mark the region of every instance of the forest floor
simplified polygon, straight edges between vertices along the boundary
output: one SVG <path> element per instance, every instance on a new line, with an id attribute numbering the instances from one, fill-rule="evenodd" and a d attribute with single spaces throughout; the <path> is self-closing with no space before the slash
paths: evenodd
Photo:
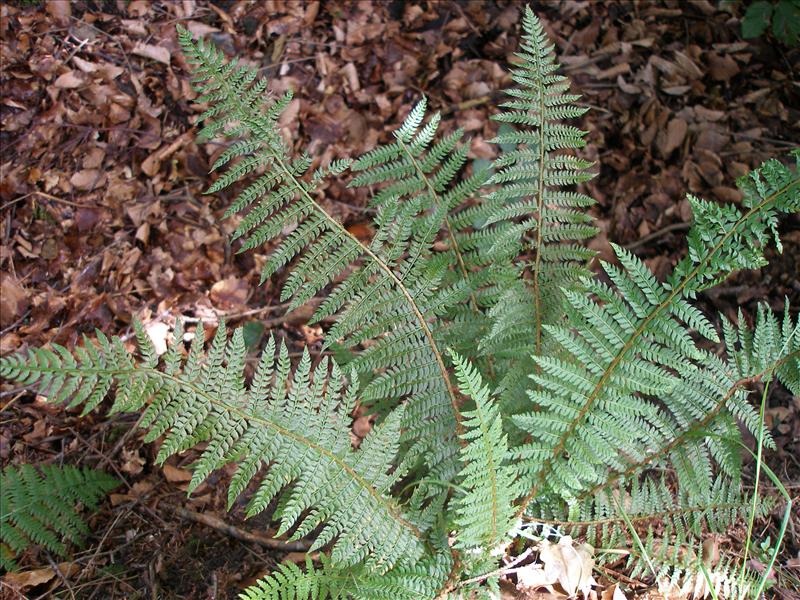
<path id="1" fill-rule="evenodd" d="M 231 252 L 231 225 L 222 219 L 230 194 L 202 195 L 215 145 L 196 143 L 186 64 L 176 44 L 175 23 L 214 40 L 226 53 L 238 55 L 271 77 L 274 91 L 296 91 L 282 123 L 296 146 L 323 160 L 358 155 L 387 139 L 421 95 L 444 114 L 447 130 L 461 125 L 473 139 L 471 160 L 492 160 L 496 151 L 488 142 L 497 126 L 488 120 L 507 81 L 507 59 L 517 46 L 521 3 L 506 1 L 216 1 L 79 0 L 74 3 L 23 1 L 0 4 L 1 67 L 0 140 L 0 354 L 54 342 L 73 347 L 85 332 L 130 336 L 133 315 L 145 322 L 151 335 L 164 340 L 178 317 L 247 326 L 250 345 L 257 346 L 269 329 L 287 340 L 293 350 L 320 345 L 320 329 L 304 326 L 307 311 L 286 314 L 278 299 L 279 282 L 257 285 L 264 254 Z M 589 133 L 585 155 L 597 162 L 599 175 L 584 187 L 599 203 L 593 210 L 602 232 L 590 245 L 608 259 L 611 241 L 630 248 L 663 277 L 686 250 L 689 193 L 715 201 L 738 202 L 734 180 L 768 158 L 783 156 L 800 142 L 800 54 L 768 38 L 742 40 L 738 2 L 726 12 L 713 0 L 642 2 L 532 2 L 556 44 L 560 62 L 591 110 L 581 121 Z M 192 454 L 156 467 L 154 444 L 144 444 L 131 416 L 78 417 L 4 381 L 0 388 L 0 463 L 62 462 L 103 467 L 125 482 L 92 520 L 88 550 L 75 552 L 64 577 L 56 577 L 42 554 L 23 557 L 24 575 L 6 575 L 0 588 L 1 597 L 44 597 L 57 593 L 64 598 L 230 598 L 287 557 L 258 543 L 235 538 L 222 525 L 270 533 L 266 519 L 244 520 L 241 509 L 225 513 L 224 473 L 215 474 L 188 499 L 185 493 Z M 734 317 L 739 309 L 752 316 L 759 301 L 781 310 L 785 297 L 800 308 L 800 215 L 780 223 L 784 251 L 759 272 L 742 273 L 699 298 L 706 314 Z M 778 447 L 767 455 L 768 463 L 795 496 L 800 488 L 800 401 L 775 384 L 770 391 L 766 419 Z M 771 593 L 796 600 L 800 576 L 800 508 L 795 508 Z M 371 234 L 365 197 L 334 180 L 326 190 L 325 201 L 356 237 Z M 775 538 L 781 506 L 756 523 L 758 539 Z M 723 548 L 742 548 L 744 526 L 714 540 Z M 216 529 L 198 521 L 203 516 L 218 520 Z M 752 463 L 743 485 L 752 487 Z"/>

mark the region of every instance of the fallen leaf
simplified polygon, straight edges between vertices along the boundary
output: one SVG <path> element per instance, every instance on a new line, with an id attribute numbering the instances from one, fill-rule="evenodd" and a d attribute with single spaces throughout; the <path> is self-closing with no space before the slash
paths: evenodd
<path id="1" fill-rule="evenodd" d="M 50 581 L 57 576 L 55 569 L 50 567 L 17 573 L 13 572 L 6 573 L 1 580 L 9 586 L 18 590 L 23 590 L 41 585 Z M 57 565 L 59 571 L 66 577 L 76 574 L 80 567 L 73 563 L 64 562 Z"/>
<path id="2" fill-rule="evenodd" d="M 210 297 L 215 306 L 219 306 L 225 308 L 231 308 L 238 305 L 244 305 L 249 294 L 249 286 L 245 280 L 234 277 L 229 277 L 214 284 L 211 289 L 210 293 Z"/>
<path id="3" fill-rule="evenodd" d="M 627 598 L 620 588 L 618 584 L 615 584 L 602 591 L 601 595 L 601 600 L 627 600 Z"/>
<path id="4" fill-rule="evenodd" d="M 21 590 L 40 585 L 49 581 L 57 575 L 53 569 L 49 568 L 38 569 L 19 573 L 9 572 L 3 578 L 3 582 L 14 588 Z"/>
<path id="5" fill-rule="evenodd" d="M 167 351 L 167 338 L 170 328 L 167 324 L 160 321 L 152 321 L 144 325 L 146 333 L 152 342 L 156 352 L 159 356 L 163 354 Z"/>
<path id="6" fill-rule="evenodd" d="M 168 65 L 170 64 L 171 53 L 166 47 L 147 44 L 137 42 L 132 51 L 133 54 L 147 58 Z"/>
<path id="7" fill-rule="evenodd" d="M 734 76 L 739 73 L 739 67 L 736 61 L 730 55 L 720 56 L 714 52 L 710 52 L 708 56 L 708 72 L 714 80 L 727 82 Z"/>
<path id="8" fill-rule="evenodd" d="M 84 81 L 82 77 L 78 76 L 75 71 L 71 70 L 59 76 L 53 84 L 55 88 L 64 89 L 73 89 L 84 85 Z"/>
<path id="9" fill-rule="evenodd" d="M 192 477 L 192 473 L 187 470 L 178 468 L 168 464 L 164 464 L 162 468 L 165 477 L 169 482 L 178 483 L 184 483 L 190 481 Z"/>
<path id="10" fill-rule="evenodd" d="M 77 189 L 83 191 L 88 191 L 97 187 L 104 179 L 99 170 L 95 169 L 83 169 L 73 174 L 69 182 Z"/>
<path id="11" fill-rule="evenodd" d="M 122 453 L 123 463 L 120 469 L 124 472 L 132 475 L 136 475 L 142 472 L 145 462 L 144 460 L 136 449 L 131 450 L 123 449 Z"/>
<path id="12" fill-rule="evenodd" d="M 22 287 L 17 279 L 11 275 L 3 272 L 0 276 L 0 325 L 4 327 L 8 326 L 15 322 L 28 308 L 30 304 L 28 292 Z"/>
<path id="13" fill-rule="evenodd" d="M 520 586 L 533 588 L 540 587 L 549 587 L 558 582 L 570 598 L 580 592 L 587 598 L 592 586 L 596 583 L 591 575 L 594 564 L 593 549 L 585 543 L 574 547 L 571 536 L 563 536 L 556 545 L 544 539 L 539 545 L 540 559 L 543 564 L 536 564 L 525 567 L 518 572 Z"/>
<path id="14" fill-rule="evenodd" d="M 669 121 L 666 131 L 659 133 L 657 140 L 657 144 L 662 156 L 666 158 L 675 150 L 680 147 L 684 140 L 688 129 L 688 125 L 686 121 L 680 118 L 676 118 Z"/>

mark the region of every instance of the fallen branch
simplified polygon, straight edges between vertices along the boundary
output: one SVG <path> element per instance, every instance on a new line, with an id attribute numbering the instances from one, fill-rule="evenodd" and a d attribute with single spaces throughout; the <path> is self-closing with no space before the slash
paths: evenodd
<path id="1" fill-rule="evenodd" d="M 240 540 L 256 543 L 268 548 L 285 552 L 306 552 L 311 548 L 311 543 L 306 541 L 288 541 L 271 538 L 261 534 L 250 532 L 229 524 L 217 517 L 204 513 L 200 513 L 178 506 L 168 504 L 167 506 L 178 516 L 210 527 L 222 533 Z"/>

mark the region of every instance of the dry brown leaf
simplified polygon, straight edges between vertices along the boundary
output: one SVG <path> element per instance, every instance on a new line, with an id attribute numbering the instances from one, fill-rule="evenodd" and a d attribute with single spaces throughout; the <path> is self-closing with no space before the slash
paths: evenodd
<path id="1" fill-rule="evenodd" d="M 553 592 L 552 586 L 558 583 L 570 598 L 580 592 L 586 598 L 595 584 L 592 574 L 594 563 L 592 547 L 586 544 L 575 546 L 570 536 L 563 536 L 556 545 L 544 539 L 539 545 L 539 558 L 541 563 L 532 564 L 521 568 L 517 572 L 520 589 L 534 589 L 543 587 Z"/>
<path id="2" fill-rule="evenodd" d="M 59 0 L 51 1 L 45 4 L 47 12 L 59 26 L 64 27 L 70 25 L 71 9 L 71 5 L 72 3 L 65 0 L 57 1 Z"/>
<path id="3" fill-rule="evenodd" d="M 215 306 L 227 309 L 237 306 L 245 304 L 249 293 L 249 286 L 245 280 L 234 277 L 229 277 L 214 284 L 211 289 L 210 293 L 210 297 Z"/>
<path id="4" fill-rule="evenodd" d="M 620 588 L 618 584 L 615 584 L 602 591 L 601 596 L 601 600 L 627 600 L 627 598 Z"/>
<path id="5" fill-rule="evenodd" d="M 17 320 L 26 311 L 30 304 L 29 295 L 16 278 L 12 274 L 2 273 L 0 276 L 0 325 L 4 327 L 8 326 Z"/>
<path id="6" fill-rule="evenodd" d="M 49 581 L 56 577 L 56 573 L 51 567 L 17 573 L 9 572 L 3 578 L 3 582 L 13 588 L 21 590 L 40 585 Z"/>
<path id="7" fill-rule="evenodd" d="M 145 331 L 152 342 L 156 352 L 160 356 L 166 352 L 168 346 L 167 339 L 170 328 L 168 324 L 155 320 L 144 325 Z M 142 225 L 143 227 L 146 223 Z"/>
<path id="8" fill-rule="evenodd" d="M 71 70 L 64 73 L 57 78 L 53 84 L 53 86 L 59 89 L 72 89 L 80 87 L 85 84 L 83 78 L 77 74 L 75 70 Z"/>
<path id="9" fill-rule="evenodd" d="M 162 468 L 165 477 L 169 482 L 176 483 L 184 483 L 190 481 L 192 477 L 192 473 L 187 470 L 178 468 L 168 464 L 164 464 Z"/>
<path id="10" fill-rule="evenodd" d="M 657 144 L 662 156 L 667 157 L 675 150 L 680 147 L 684 140 L 688 129 L 688 125 L 686 121 L 680 118 L 675 118 L 669 121 L 665 132 L 660 132 L 657 138 Z"/>
<path id="11" fill-rule="evenodd" d="M 137 42 L 132 51 L 133 54 L 159 62 L 169 66 L 171 55 L 169 49 L 163 46 L 158 46 Z"/>
<path id="12" fill-rule="evenodd" d="M 727 82 L 739 72 L 739 67 L 736 61 L 729 55 L 720 56 L 714 52 L 709 52 L 708 59 L 709 73 L 714 80 Z"/>
<path id="13" fill-rule="evenodd" d="M 136 475 L 142 472 L 145 462 L 137 449 L 128 450 L 123 448 L 122 453 L 123 463 L 120 469 L 124 472 L 132 475 Z"/>
<path id="14" fill-rule="evenodd" d="M 80 191 L 88 191 L 95 188 L 104 181 L 105 177 L 96 169 L 83 169 L 73 174 L 70 180 L 70 184 Z"/>
<path id="15" fill-rule="evenodd" d="M 56 570 L 50 567 L 17 573 L 13 572 L 6 573 L 1 580 L 9 586 L 20 591 L 47 583 L 57 576 Z M 77 564 L 66 562 L 62 562 L 57 565 L 58 569 L 65 577 L 69 577 L 77 573 L 80 568 Z"/>

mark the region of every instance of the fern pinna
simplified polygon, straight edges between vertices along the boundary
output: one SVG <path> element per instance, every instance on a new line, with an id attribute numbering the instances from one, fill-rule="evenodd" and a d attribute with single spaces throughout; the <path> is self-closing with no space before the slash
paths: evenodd
<path id="1" fill-rule="evenodd" d="M 800 211 L 799 169 L 773 159 L 739 182 L 741 206 L 723 206 L 690 197 L 695 219 L 688 235 L 688 253 L 663 283 L 632 253 L 615 246 L 616 262 L 602 265 L 607 279 L 592 278 L 585 264 L 593 255 L 581 243 L 595 231 L 585 210 L 593 201 L 570 187 L 588 180 L 591 165 L 577 156 L 585 133 L 561 122 L 584 114 L 558 67 L 541 23 L 527 8 L 511 97 L 498 115 L 500 155 L 488 172 L 467 165 L 469 142 L 459 130 L 439 137 L 440 114 L 426 118 L 426 99 L 419 101 L 388 143 L 351 162 L 345 159 L 312 171 L 312 157 L 293 155 L 276 124 L 292 95 L 269 99 L 267 81 L 179 27 L 180 42 L 195 71 L 204 137 L 232 138 L 212 168 L 228 167 L 208 192 L 246 181 L 229 209 L 243 252 L 270 243 L 262 279 L 282 273 L 282 297 L 293 309 L 321 295 L 313 320 L 327 322 L 326 343 L 338 357 L 313 366 L 307 351 L 292 372 L 286 348 L 270 341 L 249 385 L 244 380 L 245 347 L 240 329 L 229 339 L 222 324 L 205 354 L 201 326 L 184 360 L 180 327 L 168 352 L 160 359 L 137 323 L 138 357 L 101 334 L 71 352 L 58 346 L 0 359 L 0 376 L 37 386 L 54 401 L 93 411 L 113 388 L 113 411 L 142 411 L 147 442 L 162 438 L 158 461 L 202 444 L 190 489 L 226 464 L 237 464 L 228 492 L 229 504 L 245 494 L 250 516 L 274 504 L 280 534 L 312 537 L 321 557 L 302 568 L 286 564 L 244 593 L 248 599 L 469 597 L 498 589 L 498 554 L 516 552 L 530 529 L 544 526 L 605 548 L 627 548 L 631 572 L 693 586 L 700 571 L 697 548 L 705 532 L 722 530 L 747 514 L 748 504 L 741 489 L 740 424 L 772 443 L 748 399 L 748 385 L 775 379 L 800 394 L 800 331 L 788 306 L 781 317 L 761 306 L 751 327 L 744 316 L 720 328 L 691 303 L 695 296 L 739 270 L 761 267 L 782 215 Z M 351 169 L 350 187 L 367 188 L 375 211 L 373 239 L 362 242 L 330 213 L 318 192 L 326 176 L 343 176 Z M 355 451 L 350 445 L 349 422 L 356 402 L 379 415 L 376 427 Z M 726 594 L 749 589 L 748 578 L 731 579 L 725 561 L 710 574 Z M 724 342 L 726 353 L 708 350 Z"/>
<path id="2" fill-rule="evenodd" d="M 62 540 L 78 544 L 88 532 L 88 527 L 77 510 L 79 504 L 95 509 L 99 500 L 121 483 L 102 471 L 70 466 L 42 465 L 26 465 L 8 465 L 0 473 L 0 568 L 14 571 L 17 567 L 16 558 L 32 545 L 36 544 L 59 556 L 66 557 L 66 547 Z"/>

